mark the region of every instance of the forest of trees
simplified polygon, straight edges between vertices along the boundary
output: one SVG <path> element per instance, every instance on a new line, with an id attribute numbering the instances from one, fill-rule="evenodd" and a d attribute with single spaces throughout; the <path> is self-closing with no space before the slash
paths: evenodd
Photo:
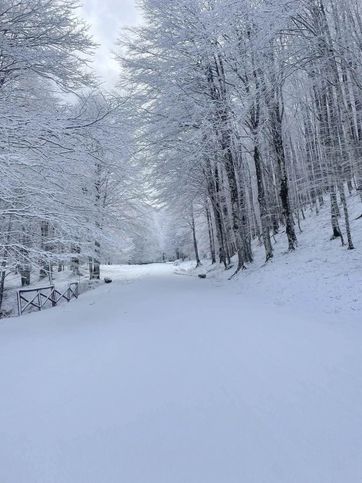
<path id="1" fill-rule="evenodd" d="M 202 238 L 212 262 L 231 267 L 231 258 L 237 256 L 236 273 L 253 261 L 252 241 L 258 238 L 265 248 L 265 261 L 273 258 L 273 235 L 285 231 L 286 248 L 292 251 L 298 248 L 298 226 L 310 208 L 317 212 L 328 202 L 330 209 L 330 237 L 339 239 L 343 248 L 354 249 L 348 202 L 350 193 L 362 193 L 362 16 L 360 0 L 141 0 L 143 24 L 122 34 L 115 49 L 120 68 L 120 83 L 112 94 L 103 92 L 91 70 L 92 54 L 96 47 L 78 13 L 77 2 L 70 0 L 1 0 L 0 11 L 0 310 L 7 274 L 17 272 L 26 286 L 31 277 L 44 277 L 67 266 L 77 273 L 81 264 L 88 264 L 90 278 L 99 278 L 99 265 L 122 253 L 132 262 L 170 259 L 194 253 L 200 264 L 198 241 Z"/>
<path id="2" fill-rule="evenodd" d="M 343 247 L 354 248 L 349 216 L 348 195 L 362 190 L 361 142 L 362 138 L 362 28 L 361 3 L 355 0 L 143 0 L 144 24 L 120 40 L 119 60 L 122 67 L 122 85 L 129 92 L 139 157 L 148 168 L 159 197 L 172 211 L 176 220 L 187 220 L 195 235 L 195 219 L 206 219 L 211 259 L 230 267 L 232 256 L 237 255 L 237 272 L 253 261 L 252 240 L 258 238 L 264 246 L 266 262 L 273 257 L 273 236 L 280 231 L 286 233 L 286 247 L 293 252 L 298 246 L 298 226 L 310 207 L 317 212 L 324 203 L 330 203 L 331 238 L 339 238 Z M 194 254 L 198 260 L 196 237 Z"/>
<path id="3" fill-rule="evenodd" d="M 137 233 L 144 212 L 141 187 L 141 170 L 133 161 L 129 153 L 131 132 L 125 121 L 127 105 L 126 98 L 103 94 L 92 71 L 90 63 L 95 46 L 88 33 L 88 28 L 79 18 L 78 2 L 71 0 L 1 0 L 0 5 L 0 286 L 0 310 L 7 276 L 11 273 L 18 273 L 24 286 L 32 281 L 47 277 L 55 270 L 61 270 L 66 266 L 77 274 L 81 263 L 86 263 L 91 278 L 99 278 L 99 262 L 132 247 L 132 234 Z"/>

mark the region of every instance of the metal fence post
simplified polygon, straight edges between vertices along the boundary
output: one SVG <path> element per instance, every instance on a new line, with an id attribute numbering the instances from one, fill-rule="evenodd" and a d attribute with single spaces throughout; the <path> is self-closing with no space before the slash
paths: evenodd
<path id="1" fill-rule="evenodd" d="M 19 317 L 22 313 L 21 302 L 20 294 L 18 290 L 17 293 L 17 298 L 18 312 Z"/>
<path id="2" fill-rule="evenodd" d="M 52 286 L 51 291 L 50 298 L 52 305 L 52 307 L 55 307 L 57 305 L 54 294 L 54 286 Z"/>

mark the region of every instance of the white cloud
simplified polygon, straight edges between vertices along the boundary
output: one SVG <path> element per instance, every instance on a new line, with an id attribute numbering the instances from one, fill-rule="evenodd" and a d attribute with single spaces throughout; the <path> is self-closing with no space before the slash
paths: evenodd
<path id="1" fill-rule="evenodd" d="M 119 73 L 119 68 L 113 57 L 112 51 L 115 47 L 115 43 L 121 32 L 123 27 L 137 25 L 140 21 L 140 16 L 135 4 L 135 0 L 83 0 L 83 5 L 81 13 L 90 26 L 92 35 L 99 46 L 96 53 L 94 66 L 97 73 L 106 87 L 110 88 L 114 86 L 118 79 Z"/>

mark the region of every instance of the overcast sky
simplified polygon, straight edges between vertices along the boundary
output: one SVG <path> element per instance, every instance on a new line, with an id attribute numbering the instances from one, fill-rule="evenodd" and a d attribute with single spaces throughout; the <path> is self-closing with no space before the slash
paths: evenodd
<path id="1" fill-rule="evenodd" d="M 140 16 L 135 4 L 135 0 L 82 0 L 83 6 L 82 11 L 82 15 L 90 25 L 92 34 L 97 42 L 100 46 L 97 52 L 95 63 L 95 67 L 98 74 L 105 83 L 105 88 L 112 88 L 117 81 L 118 77 L 118 67 L 112 57 L 111 52 L 120 33 L 123 27 L 137 25 L 140 21 Z"/>

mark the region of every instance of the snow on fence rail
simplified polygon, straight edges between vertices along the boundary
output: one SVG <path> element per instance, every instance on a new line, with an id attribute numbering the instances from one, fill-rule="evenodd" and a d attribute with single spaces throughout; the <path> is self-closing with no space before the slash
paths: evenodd
<path id="1" fill-rule="evenodd" d="M 47 304 L 53 307 L 57 305 L 60 300 L 64 299 L 68 302 L 73 298 L 78 298 L 79 292 L 79 282 L 73 282 L 68 285 L 67 289 L 63 292 L 57 290 L 54 285 L 29 289 L 21 289 L 17 291 L 18 314 L 20 316 L 27 310 L 29 310 L 33 307 L 42 310 Z"/>

